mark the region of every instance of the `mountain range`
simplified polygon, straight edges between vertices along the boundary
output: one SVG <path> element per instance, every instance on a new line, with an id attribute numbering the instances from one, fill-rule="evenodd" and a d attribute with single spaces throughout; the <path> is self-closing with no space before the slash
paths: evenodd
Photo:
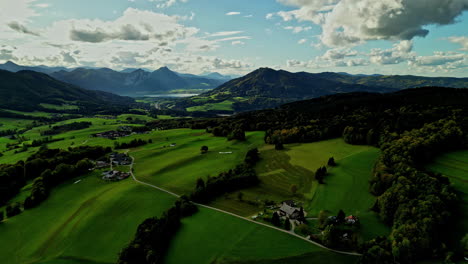
<path id="1" fill-rule="evenodd" d="M 260 68 L 240 78 L 234 79 L 221 85 L 217 88 L 192 98 L 188 98 L 176 103 L 174 108 L 181 109 L 200 109 L 200 106 L 207 105 L 213 106 L 222 105 L 224 110 L 229 103 L 233 112 L 256 110 L 276 107 L 285 103 L 320 97 L 322 96 L 340 93 L 361 92 L 387 93 L 410 88 L 436 86 L 442 87 L 463 88 L 468 88 L 468 78 L 435 78 L 415 76 L 357 75 L 327 72 L 314 74 L 305 72 L 292 73 L 282 70 L 275 70 L 268 68 Z M 216 107 L 212 108 L 208 110 L 216 110 Z"/>
<path id="2" fill-rule="evenodd" d="M 9 61 L 4 64 L 0 64 L 0 69 L 15 72 L 26 70 L 34 71 L 48 74 L 57 79 L 86 89 L 110 92 L 122 95 L 140 96 L 148 94 L 165 93 L 175 90 L 186 90 L 193 89 L 202 90 L 213 89 L 232 78 L 218 73 L 212 73 L 206 76 L 202 76 L 176 73 L 165 67 L 152 72 L 145 69 L 134 69 L 130 68 L 119 72 L 108 68 L 79 68 L 71 69 L 63 67 L 31 66 L 21 66 Z"/>
<path id="3" fill-rule="evenodd" d="M 111 93 L 100 91 L 93 91 L 80 88 L 70 84 L 59 81 L 46 74 L 32 71 L 20 71 L 15 73 L 3 70 L 0 70 L 0 79 L 2 80 L 0 84 L 0 108 L 14 110 L 26 111 L 45 110 L 42 104 L 50 104 L 60 106 L 65 104 L 76 106 L 83 112 L 87 110 L 110 109 L 110 108 L 129 105 L 135 102 L 133 98 L 119 96 Z"/>

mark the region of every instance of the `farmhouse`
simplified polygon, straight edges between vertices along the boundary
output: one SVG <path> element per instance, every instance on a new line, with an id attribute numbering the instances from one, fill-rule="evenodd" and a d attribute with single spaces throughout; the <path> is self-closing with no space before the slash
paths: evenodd
<path id="1" fill-rule="evenodd" d="M 132 161 L 131 162 L 131 158 L 127 155 L 123 153 L 112 153 L 111 155 L 110 153 L 110 158 L 113 164 L 118 165 L 130 165 Z"/>
<path id="2" fill-rule="evenodd" d="M 303 209 L 301 214 L 301 208 L 297 208 L 294 202 L 295 201 L 284 201 L 281 206 L 278 212 L 279 215 L 283 217 L 287 217 L 290 219 L 294 220 L 298 219 L 302 217 L 304 212 Z"/>
<path id="3" fill-rule="evenodd" d="M 104 180 L 115 181 L 119 181 L 128 178 L 130 175 L 130 173 L 120 172 L 122 171 L 118 171 L 112 170 L 114 171 L 108 171 L 103 173 L 103 175 L 102 179 Z"/>
<path id="4" fill-rule="evenodd" d="M 104 168 L 110 166 L 110 164 L 108 162 L 104 161 L 97 161 L 95 165 L 96 168 L 99 169 Z"/>

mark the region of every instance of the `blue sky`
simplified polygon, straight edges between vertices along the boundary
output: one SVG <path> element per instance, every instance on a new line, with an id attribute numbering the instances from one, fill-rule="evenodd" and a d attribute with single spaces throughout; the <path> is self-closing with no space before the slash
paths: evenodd
<path id="1" fill-rule="evenodd" d="M 108 67 L 116 69 L 139 68 L 156 69 L 165 65 L 179 72 L 199 73 L 216 71 L 227 74 L 244 74 L 262 66 L 293 71 L 323 72 L 328 71 L 356 73 L 407 74 L 434 76 L 468 77 L 468 0 L 236 0 L 79 0 L 1 0 L 0 5 L 0 63 L 10 60 L 23 65 L 44 65 L 74 67 L 85 66 Z"/>

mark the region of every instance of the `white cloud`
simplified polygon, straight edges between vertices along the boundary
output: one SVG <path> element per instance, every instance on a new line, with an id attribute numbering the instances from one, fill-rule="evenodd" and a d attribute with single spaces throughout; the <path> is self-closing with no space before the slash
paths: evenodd
<path id="1" fill-rule="evenodd" d="M 448 38 L 452 43 L 455 43 L 461 45 L 462 48 L 459 50 L 468 51 L 468 37 L 466 36 L 453 36 Z"/>
<path id="2" fill-rule="evenodd" d="M 240 46 L 245 45 L 245 42 L 238 40 L 237 40 L 230 43 L 234 46 Z"/>
<path id="3" fill-rule="evenodd" d="M 240 15 L 242 13 L 240 12 L 229 12 L 225 14 L 228 16 Z"/>
<path id="4" fill-rule="evenodd" d="M 130 8 L 124 11 L 122 16 L 113 21 L 91 20 L 84 19 L 78 20 L 74 19 L 70 20 L 64 20 L 56 22 L 46 30 L 45 35 L 49 40 L 54 40 L 57 42 L 66 42 L 70 40 L 80 42 L 96 43 L 107 42 L 115 40 L 132 41 L 153 41 L 158 43 L 167 42 L 172 42 L 195 35 L 199 30 L 192 27 L 186 27 L 178 23 L 179 17 L 173 16 Z"/>
<path id="5" fill-rule="evenodd" d="M 210 37 L 215 37 L 226 36 L 235 35 L 243 33 L 243 31 L 220 31 L 222 32 L 217 32 L 207 35 Z"/>
<path id="6" fill-rule="evenodd" d="M 33 5 L 36 0 L 0 0 L 0 25 L 12 22 L 12 21 L 16 21 L 23 24 L 30 22 L 30 18 L 38 16 L 38 13 L 34 10 Z"/>
<path id="7" fill-rule="evenodd" d="M 301 45 L 306 43 L 307 41 L 307 39 L 301 39 L 298 41 L 299 42 L 297 43 Z"/>
<path id="8" fill-rule="evenodd" d="M 151 2 L 157 2 L 159 3 L 155 6 L 158 8 L 167 8 L 172 6 L 178 2 L 185 3 L 189 2 L 187 1 L 189 0 L 148 0 Z"/>
<path id="9" fill-rule="evenodd" d="M 287 27 L 283 27 L 285 28 L 283 29 L 290 30 L 295 34 L 302 32 L 311 30 L 312 28 L 313 27 L 309 27 L 295 26 L 297 27 L 289 26 L 285 26 Z"/>
<path id="10" fill-rule="evenodd" d="M 413 45 L 412 41 L 405 40 L 400 42 L 393 45 L 393 48 L 385 50 L 379 49 L 375 49 L 371 50 L 370 54 L 369 54 L 371 62 L 377 64 L 383 65 L 392 64 L 398 64 L 412 59 L 416 55 L 412 52 Z"/>
<path id="11" fill-rule="evenodd" d="M 326 51 L 324 55 L 320 57 L 321 59 L 330 61 L 337 60 L 341 60 L 347 57 L 354 57 L 357 55 L 357 51 L 348 49 L 330 49 Z"/>
<path id="12" fill-rule="evenodd" d="M 444 25 L 455 23 L 457 18 L 463 11 L 468 10 L 468 0 L 462 0 L 339 0 L 277 0 L 281 3 L 298 8 L 290 11 L 282 11 L 275 13 L 285 21 L 295 20 L 312 22 L 322 27 L 321 41 L 328 46 L 339 46 L 357 44 L 367 41 L 383 39 L 392 40 L 409 40 L 417 36 L 424 37 L 430 32 L 424 26 L 429 25 Z M 269 18 L 274 16 L 269 14 Z"/>

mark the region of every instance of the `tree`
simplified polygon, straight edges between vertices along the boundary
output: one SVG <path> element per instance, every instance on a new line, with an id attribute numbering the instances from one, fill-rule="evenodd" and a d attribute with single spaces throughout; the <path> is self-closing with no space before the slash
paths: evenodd
<path id="1" fill-rule="evenodd" d="M 272 216 L 272 217 L 271 221 L 273 225 L 278 227 L 279 226 L 281 225 L 281 221 L 278 213 L 276 212 L 274 212 Z"/>
<path id="2" fill-rule="evenodd" d="M 284 229 L 288 231 L 292 230 L 291 229 L 291 224 L 289 218 L 286 218 L 286 220 L 284 224 Z"/>
<path id="3" fill-rule="evenodd" d="M 291 187 L 291 189 L 290 189 L 293 195 L 295 195 L 296 194 L 298 190 L 298 186 L 295 184 L 294 183 Z"/>
<path id="4" fill-rule="evenodd" d="M 243 199 L 244 194 L 241 192 L 240 191 L 237 195 L 238 200 L 240 201 L 244 200 Z"/>
<path id="5" fill-rule="evenodd" d="M 346 217 L 344 212 L 343 210 L 339 210 L 337 217 L 338 221 L 340 222 L 344 222 L 345 218 Z"/>
<path id="6" fill-rule="evenodd" d="M 326 173 L 323 168 L 325 167 L 321 167 L 317 169 L 315 173 L 315 179 L 321 184 L 323 184 L 323 181 Z"/>
<path id="7" fill-rule="evenodd" d="M 10 218 L 17 215 L 21 213 L 20 203 L 14 203 L 9 205 L 6 208 L 6 214 L 8 218 Z"/>
<path id="8" fill-rule="evenodd" d="M 202 178 L 198 178 L 196 184 L 196 190 L 200 190 L 205 188 L 205 183 L 203 179 Z"/>
<path id="9" fill-rule="evenodd" d="M 324 210 L 321 210 L 319 213 L 318 217 L 318 221 L 319 227 L 323 228 L 324 227 L 329 216 L 329 212 Z"/>
<path id="10" fill-rule="evenodd" d="M 328 166 L 336 166 L 336 163 L 334 157 L 330 157 L 328 161 Z"/>
<path id="11" fill-rule="evenodd" d="M 275 145 L 275 150 L 283 150 L 284 149 L 284 145 L 280 142 L 276 142 Z"/>
<path id="12" fill-rule="evenodd" d="M 206 154 L 207 153 L 209 149 L 208 146 L 202 146 L 200 150 L 201 152 L 201 154 Z"/>

